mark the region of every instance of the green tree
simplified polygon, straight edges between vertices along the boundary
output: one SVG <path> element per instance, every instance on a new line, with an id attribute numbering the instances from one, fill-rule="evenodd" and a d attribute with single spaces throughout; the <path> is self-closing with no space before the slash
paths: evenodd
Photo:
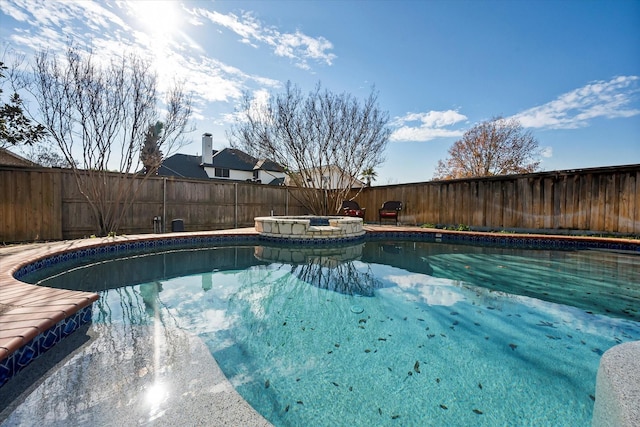
<path id="1" fill-rule="evenodd" d="M 377 173 L 372 166 L 368 168 L 364 169 L 361 173 L 361 177 L 365 182 L 366 186 L 370 188 L 372 181 L 375 181 L 377 177 Z"/>
<path id="2" fill-rule="evenodd" d="M 4 102 L 3 92 L 2 88 L 6 80 L 9 69 L 2 61 L 0 64 L 0 148 L 10 145 L 20 145 L 24 144 L 31 145 L 43 139 L 46 133 L 44 126 L 33 122 L 25 115 L 23 107 L 23 101 L 19 94 L 15 92 L 10 96 L 8 102 Z"/>
<path id="3" fill-rule="evenodd" d="M 155 125 L 149 126 L 142 149 L 140 153 L 140 160 L 144 167 L 145 172 L 147 175 L 154 174 L 162 164 L 163 154 L 158 145 L 160 139 L 163 131 L 164 124 L 158 121 Z"/>

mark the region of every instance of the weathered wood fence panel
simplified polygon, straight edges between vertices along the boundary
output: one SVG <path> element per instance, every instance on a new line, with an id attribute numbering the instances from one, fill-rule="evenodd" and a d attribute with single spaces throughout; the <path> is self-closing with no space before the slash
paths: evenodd
<path id="1" fill-rule="evenodd" d="M 382 203 L 389 200 L 401 200 L 405 206 L 399 220 L 406 224 L 429 224 L 449 226 L 464 225 L 481 229 L 504 230 L 530 230 L 587 231 L 599 233 L 615 233 L 640 235 L 640 165 L 624 166 L 538 173 L 532 174 L 394 185 L 367 188 L 354 199 L 367 210 L 367 221 L 378 222 L 377 212 Z"/>
<path id="2" fill-rule="evenodd" d="M 405 184 L 365 188 L 355 199 L 367 211 L 366 222 L 377 222 L 378 209 L 386 200 L 400 200 L 405 204 L 399 220 L 405 224 L 464 225 L 481 229 L 501 230 L 505 229 L 597 232 L 640 235 L 640 165 L 624 166 L 473 179 Z M 151 233 L 154 229 L 153 217 L 164 217 L 165 231 L 171 231 L 171 220 L 182 218 L 186 231 L 194 231 L 253 226 L 253 217 L 268 215 L 302 215 L 308 213 L 295 196 L 297 190 L 251 183 L 216 180 L 193 180 L 154 177 L 135 180 L 136 201 L 126 212 L 118 234 Z M 7 242 L 49 240 L 89 236 L 96 231 L 93 211 L 79 190 L 72 172 L 59 169 L 0 167 L 0 241 Z M 118 174 L 108 174 L 104 179 L 113 181 L 114 188 Z"/>
<path id="3" fill-rule="evenodd" d="M 17 168 L 13 169 L 0 171 L 0 241 L 19 241 L 52 240 L 61 239 L 63 235 L 61 225 L 62 219 L 61 175 L 58 170 L 46 169 L 24 169 Z"/>

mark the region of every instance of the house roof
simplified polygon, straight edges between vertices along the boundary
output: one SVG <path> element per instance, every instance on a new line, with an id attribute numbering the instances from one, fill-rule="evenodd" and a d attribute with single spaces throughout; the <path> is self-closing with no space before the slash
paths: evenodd
<path id="1" fill-rule="evenodd" d="M 230 148 L 226 148 L 217 152 L 213 155 L 212 166 L 220 168 L 248 171 L 253 171 L 254 167 L 257 162 L 257 159 L 237 149 Z"/>
<path id="2" fill-rule="evenodd" d="M 36 163 L 29 160 L 4 148 L 0 148 L 0 165 L 19 166 L 41 166 Z"/>
<path id="3" fill-rule="evenodd" d="M 259 160 L 248 154 L 240 150 L 232 148 L 226 148 L 219 151 L 213 151 L 212 163 L 203 165 L 201 156 L 188 155 L 184 154 L 175 154 L 163 160 L 163 162 L 158 171 L 158 176 L 175 176 L 189 178 L 207 179 L 209 178 L 203 166 L 210 167 L 251 172 L 255 170 L 262 170 L 276 172 L 284 172 L 284 168 L 272 161 L 268 160 Z"/>
<path id="4" fill-rule="evenodd" d="M 175 176 L 187 178 L 209 179 L 208 175 L 201 165 L 202 157 L 200 156 L 181 154 L 175 154 L 163 160 L 162 164 L 158 170 L 158 176 Z"/>

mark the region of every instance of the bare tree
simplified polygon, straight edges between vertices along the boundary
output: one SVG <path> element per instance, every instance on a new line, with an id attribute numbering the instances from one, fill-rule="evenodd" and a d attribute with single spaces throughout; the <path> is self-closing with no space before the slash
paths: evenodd
<path id="1" fill-rule="evenodd" d="M 499 116 L 489 121 L 481 122 L 465 132 L 461 140 L 456 141 L 448 151 L 449 157 L 445 160 L 439 160 L 434 179 L 450 179 L 535 172 L 540 167 L 538 143 L 530 131 L 524 131 L 520 123 L 515 119 L 504 119 Z"/>
<path id="2" fill-rule="evenodd" d="M 26 158 L 39 165 L 45 167 L 69 168 L 73 167 L 71 165 L 58 150 L 57 147 L 49 142 L 45 141 L 43 142 L 24 146 L 21 151 Z"/>
<path id="3" fill-rule="evenodd" d="M 72 168 L 79 189 L 91 207 L 95 222 L 96 234 L 103 235 L 117 232 L 124 215 L 134 201 L 140 185 L 136 171 L 140 169 L 140 153 L 150 127 L 159 121 L 159 99 L 156 74 L 150 69 L 150 63 L 133 54 L 112 59 L 106 64 L 99 64 L 92 54 L 79 51 L 70 45 L 63 60 L 47 52 L 40 52 L 36 57 L 34 72 L 34 95 L 39 104 L 42 123 Z M 168 91 L 162 131 L 157 140 L 157 147 L 169 154 L 184 142 L 182 138 L 191 114 L 191 100 L 179 85 Z M 75 156 L 81 156 L 81 160 L 74 161 Z M 154 173 L 150 170 L 144 179 Z M 110 174 L 110 170 L 121 174 Z M 155 162 L 153 168 L 160 165 Z"/>
<path id="4" fill-rule="evenodd" d="M 358 181 L 359 172 L 374 167 L 383 162 L 383 155 L 390 133 L 387 127 L 388 113 L 381 111 L 377 104 L 377 97 L 374 91 L 362 103 L 348 93 L 337 94 L 321 89 L 320 83 L 305 98 L 298 87 L 288 82 L 284 93 L 270 97 L 266 103 L 258 104 L 245 94 L 238 119 L 228 134 L 231 144 L 259 158 L 271 159 L 283 166 L 291 184 L 302 189 L 295 197 L 313 214 L 334 214 L 340 211 L 341 204 Z"/>

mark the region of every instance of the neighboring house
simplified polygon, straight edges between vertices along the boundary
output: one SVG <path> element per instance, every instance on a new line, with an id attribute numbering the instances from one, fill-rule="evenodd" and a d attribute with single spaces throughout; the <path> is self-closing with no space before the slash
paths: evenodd
<path id="1" fill-rule="evenodd" d="M 351 188 L 357 189 L 365 186 L 364 182 L 354 177 L 351 177 L 339 167 L 335 165 L 330 165 L 325 167 L 309 169 L 304 172 L 304 174 L 310 187 L 333 190 L 346 188 L 349 183 L 352 182 Z M 290 176 L 285 179 L 286 186 L 296 186 L 295 182 Z"/>
<path id="2" fill-rule="evenodd" d="M 39 166 L 38 164 L 20 156 L 10 151 L 0 147 L 0 165 L 7 166 L 16 166 L 35 167 Z"/>
<path id="3" fill-rule="evenodd" d="M 159 176 L 174 176 L 188 178 L 206 179 L 211 178 L 224 179 L 240 181 L 249 181 L 273 185 L 283 185 L 285 176 L 284 169 L 273 161 L 257 159 L 237 149 L 227 148 L 218 151 L 212 150 L 212 138 L 210 134 L 204 134 L 202 139 L 203 155 L 197 156 L 182 154 L 176 154 L 165 159 L 157 172 Z"/>

